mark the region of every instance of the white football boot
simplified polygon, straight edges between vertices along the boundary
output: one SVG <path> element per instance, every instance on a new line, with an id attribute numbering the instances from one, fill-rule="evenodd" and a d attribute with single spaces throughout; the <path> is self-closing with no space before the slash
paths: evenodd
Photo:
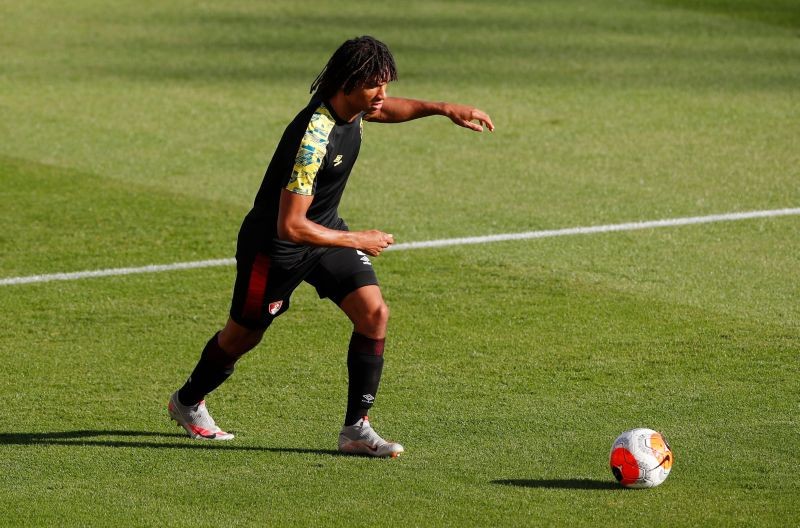
<path id="1" fill-rule="evenodd" d="M 185 429 L 189 436 L 194 439 L 217 440 L 230 440 L 234 438 L 233 434 L 225 432 L 216 425 L 213 419 L 208 412 L 204 400 L 193 406 L 188 406 L 181 404 L 175 391 L 170 398 L 168 405 L 168 410 L 169 416 Z"/>
<path id="2" fill-rule="evenodd" d="M 389 457 L 396 458 L 400 453 L 405 452 L 403 446 L 399 443 L 387 441 L 378 435 L 371 426 L 367 416 L 365 416 L 354 424 L 350 426 L 344 426 L 339 434 L 338 447 L 339 451 L 343 453 L 365 455 L 379 457 Z"/>

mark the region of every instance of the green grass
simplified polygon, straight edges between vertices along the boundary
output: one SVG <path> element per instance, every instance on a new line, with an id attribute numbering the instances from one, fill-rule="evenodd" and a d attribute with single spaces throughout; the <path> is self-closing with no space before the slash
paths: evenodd
<path id="1" fill-rule="evenodd" d="M 386 368 L 373 419 L 381 432 L 402 442 L 409 451 L 397 461 L 341 457 L 333 451 L 345 399 L 345 348 L 350 330 L 342 314 L 304 285 L 262 344 L 208 402 L 217 420 L 238 435 L 233 443 L 207 446 L 186 440 L 166 419 L 165 400 L 188 374 L 203 344 L 225 319 L 235 270 L 228 267 L 0 287 L 0 401 L 6 430 L 0 434 L 0 526 L 137 526 L 226 525 L 513 526 L 543 525 L 784 526 L 800 523 L 800 489 L 795 478 L 800 394 L 800 219 L 790 217 L 392 253 L 374 260 L 392 314 Z M 800 206 L 800 53 L 796 2 L 782 1 L 406 2 L 400 7 L 313 2 L 123 3 L 76 1 L 0 5 L 0 224 L 0 278 L 231 257 L 237 230 L 283 128 L 307 99 L 307 87 L 337 44 L 357 34 L 373 33 L 393 48 L 401 74 L 391 94 L 475 104 L 493 115 L 495 134 L 469 134 L 438 117 L 394 126 L 366 124 L 364 145 L 341 211 L 352 227 L 390 230 L 399 242 Z M 636 425 L 665 431 L 677 461 L 667 483 L 652 491 L 618 489 L 606 465 L 611 442 L 619 432 Z"/>

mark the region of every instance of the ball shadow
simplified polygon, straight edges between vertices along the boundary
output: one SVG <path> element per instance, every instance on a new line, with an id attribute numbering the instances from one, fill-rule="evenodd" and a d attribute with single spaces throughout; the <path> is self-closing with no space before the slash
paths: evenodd
<path id="1" fill-rule="evenodd" d="M 494 484 L 532 488 L 561 489 L 603 490 L 624 490 L 625 488 L 616 482 L 605 480 L 574 478 L 576 479 L 500 479 L 491 481 Z"/>

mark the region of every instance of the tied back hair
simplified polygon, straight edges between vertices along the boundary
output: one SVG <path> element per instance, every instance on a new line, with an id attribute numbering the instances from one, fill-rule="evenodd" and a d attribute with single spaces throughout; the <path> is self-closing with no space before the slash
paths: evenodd
<path id="1" fill-rule="evenodd" d="M 370 36 L 362 36 L 344 42 L 334 53 L 324 68 L 311 85 L 310 92 L 318 95 L 320 99 L 326 100 L 333 97 L 340 88 L 348 95 L 354 88 L 371 82 L 378 83 L 388 82 L 397 80 L 397 71 L 393 56 L 385 44 Z"/>

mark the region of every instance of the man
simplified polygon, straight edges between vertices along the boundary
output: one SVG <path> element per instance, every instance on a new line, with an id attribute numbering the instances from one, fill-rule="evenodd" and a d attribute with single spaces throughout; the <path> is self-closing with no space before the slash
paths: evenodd
<path id="1" fill-rule="evenodd" d="M 311 86 L 312 100 L 285 129 L 254 202 L 240 229 L 237 248 L 237 273 L 229 318 L 224 328 L 210 339 L 186 384 L 170 396 L 168 413 L 194 439 L 229 440 L 234 436 L 219 428 L 209 414 L 203 398 L 231 376 L 236 361 L 259 343 L 271 322 L 289 308 L 291 294 L 303 280 L 314 286 L 320 297 L 332 299 L 350 319 L 354 326 L 347 357 L 349 387 L 344 425 L 339 436 L 340 452 L 393 458 L 404 450 L 400 444 L 384 440 L 372 429 L 367 415 L 376 397 L 382 370 L 388 311 L 368 256 L 376 256 L 395 242 L 392 235 L 378 230 L 350 231 L 338 214 L 338 205 L 361 144 L 363 120 L 387 123 L 401 122 L 432 115 L 444 115 L 460 126 L 478 131 L 495 129 L 488 114 L 469 106 L 387 97 L 387 83 L 398 79 L 394 60 L 386 45 L 366 35 L 342 43 Z"/>

